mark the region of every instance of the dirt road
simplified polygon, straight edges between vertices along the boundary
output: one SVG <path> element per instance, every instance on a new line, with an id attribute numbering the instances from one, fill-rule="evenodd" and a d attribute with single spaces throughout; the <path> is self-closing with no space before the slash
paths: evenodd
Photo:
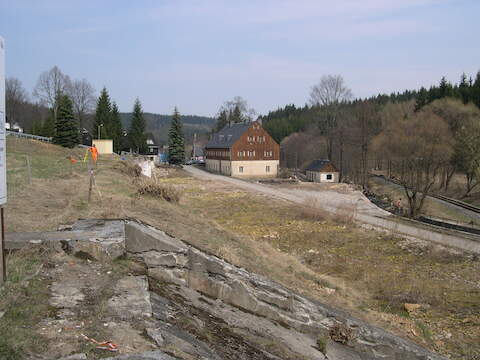
<path id="1" fill-rule="evenodd" d="M 447 231 L 424 225 L 420 223 L 408 220 L 399 220 L 389 213 L 372 204 L 360 191 L 341 192 L 279 187 L 260 184 L 220 175 L 210 173 L 192 166 L 186 166 L 185 170 L 195 177 L 207 180 L 227 182 L 237 187 L 266 194 L 276 198 L 287 200 L 298 204 L 318 207 L 334 213 L 340 211 L 344 213 L 349 211 L 353 220 L 365 227 L 386 231 L 405 237 L 429 241 L 473 252 L 480 253 L 480 237 L 464 235 L 453 231 Z"/>

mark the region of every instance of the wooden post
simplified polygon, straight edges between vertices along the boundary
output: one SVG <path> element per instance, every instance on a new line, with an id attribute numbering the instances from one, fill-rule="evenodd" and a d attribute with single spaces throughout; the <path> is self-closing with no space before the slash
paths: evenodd
<path id="1" fill-rule="evenodd" d="M 89 204 L 91 200 L 91 196 L 93 187 L 94 177 L 94 172 L 92 167 L 90 170 L 89 168 L 90 178 L 89 185 L 88 198 L 88 202 Z"/>
<path id="2" fill-rule="evenodd" d="M 28 184 L 31 185 L 32 183 L 32 176 L 31 167 L 30 158 L 27 154 L 26 158 L 27 172 Z"/>
<path id="3" fill-rule="evenodd" d="M 2 285 L 5 281 L 6 283 L 6 269 L 5 254 L 4 250 L 5 250 L 5 238 L 4 217 L 4 209 L 2 206 L 0 210 L 1 227 L 1 231 L 0 250 L 0 285 Z"/>

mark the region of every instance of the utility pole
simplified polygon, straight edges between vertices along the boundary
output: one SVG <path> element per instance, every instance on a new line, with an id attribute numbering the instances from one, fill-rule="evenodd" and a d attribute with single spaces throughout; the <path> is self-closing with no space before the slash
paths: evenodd
<path id="1" fill-rule="evenodd" d="M 0 208 L 1 235 L 0 246 L 0 285 L 2 285 L 6 280 L 5 243 L 5 239 L 4 206 L 7 201 L 7 192 L 6 169 L 7 162 L 6 161 L 6 142 L 5 119 L 5 68 L 4 64 L 5 52 L 5 44 L 3 38 L 0 36 Z"/>
<path id="2" fill-rule="evenodd" d="M 101 137 L 101 135 L 100 128 L 104 126 L 104 124 L 100 124 L 99 126 L 98 124 L 98 139 L 102 138 Z"/>
<path id="3" fill-rule="evenodd" d="M 196 138 L 197 134 L 195 133 L 194 132 L 193 143 L 193 158 L 196 159 L 196 148 L 195 150 Z"/>

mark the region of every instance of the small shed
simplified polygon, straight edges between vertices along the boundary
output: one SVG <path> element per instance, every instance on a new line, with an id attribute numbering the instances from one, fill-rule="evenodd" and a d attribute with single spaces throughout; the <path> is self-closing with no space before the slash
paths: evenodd
<path id="1" fill-rule="evenodd" d="M 93 140 L 92 141 L 92 146 L 95 145 L 99 154 L 102 155 L 108 154 L 112 154 L 113 152 L 113 140 L 109 139 L 95 139 Z"/>
<path id="2" fill-rule="evenodd" d="M 306 175 L 307 179 L 314 182 L 327 183 L 339 183 L 339 172 L 337 168 L 333 164 L 330 160 L 323 160 L 316 160 L 312 161 L 306 169 Z"/>

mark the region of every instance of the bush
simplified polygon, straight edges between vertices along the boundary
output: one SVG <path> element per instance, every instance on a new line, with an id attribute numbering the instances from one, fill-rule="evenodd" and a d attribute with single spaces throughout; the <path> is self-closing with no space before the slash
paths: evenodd
<path id="1" fill-rule="evenodd" d="M 300 207 L 301 217 L 305 219 L 316 221 L 327 221 L 331 220 L 331 216 L 330 212 L 322 208 L 317 199 L 309 199 L 304 202 L 304 206 Z"/>
<path id="2" fill-rule="evenodd" d="M 336 342 L 343 344 L 347 344 L 351 342 L 351 341 L 355 339 L 355 334 L 353 329 L 342 323 L 337 323 L 330 328 L 329 333 L 331 339 Z"/>
<path id="3" fill-rule="evenodd" d="M 173 186 L 169 184 L 165 184 L 160 182 L 154 178 L 142 178 L 138 183 L 137 195 L 150 195 L 155 197 L 159 197 L 169 202 L 173 202 L 178 203 L 181 197 L 181 193 L 178 189 Z"/>
<path id="4" fill-rule="evenodd" d="M 326 355 L 328 339 L 328 337 L 324 335 L 322 335 L 317 338 L 317 347 L 319 351 L 325 355 Z"/>
<path id="5" fill-rule="evenodd" d="M 140 166 L 129 161 L 122 161 L 115 164 L 114 168 L 122 173 L 132 177 L 139 177 L 141 174 L 141 170 Z"/>

